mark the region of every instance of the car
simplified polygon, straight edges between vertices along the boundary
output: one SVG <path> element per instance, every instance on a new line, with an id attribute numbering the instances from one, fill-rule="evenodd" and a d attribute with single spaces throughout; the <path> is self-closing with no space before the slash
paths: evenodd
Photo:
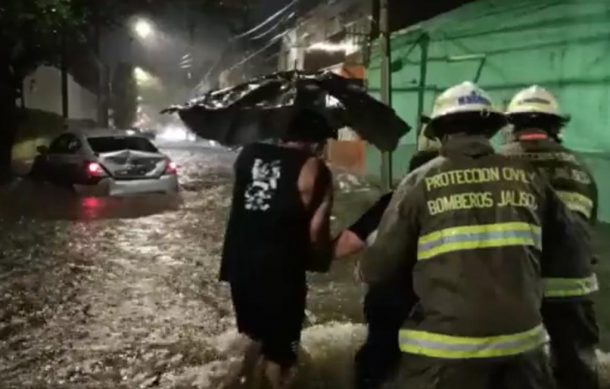
<path id="1" fill-rule="evenodd" d="M 116 196 L 146 193 L 176 193 L 179 188 L 177 166 L 169 157 L 161 153 L 151 141 L 142 136 L 121 131 L 103 130 L 93 131 L 72 131 L 63 133 L 53 140 L 48 148 L 44 146 L 39 147 L 30 175 L 33 179 L 47 181 L 62 186 L 72 187 L 79 192 Z"/>

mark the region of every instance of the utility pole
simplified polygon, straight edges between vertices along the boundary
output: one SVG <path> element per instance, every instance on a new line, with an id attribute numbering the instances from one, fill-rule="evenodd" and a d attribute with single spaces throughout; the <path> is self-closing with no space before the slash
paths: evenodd
<path id="1" fill-rule="evenodd" d="M 100 16 L 97 8 L 95 8 L 94 21 L 94 47 L 95 51 L 98 76 L 97 95 L 97 121 L 99 126 L 103 128 L 108 128 L 109 124 L 108 121 L 109 117 L 108 112 L 108 80 L 107 67 L 104 63 L 102 56 L 102 36 Z"/>
<path id="2" fill-rule="evenodd" d="M 191 56 L 192 65 L 187 71 L 187 87 L 192 87 L 191 82 L 192 84 L 192 76 L 193 68 L 195 65 L 195 32 L 196 26 L 191 16 L 189 19 L 188 25 L 189 45 L 189 52 Z"/>
<path id="3" fill-rule="evenodd" d="M 255 20 L 252 11 L 250 2 L 246 1 L 244 6 L 245 6 L 243 17 L 245 29 L 248 30 L 251 25 L 251 21 Z M 253 67 L 251 61 L 247 61 L 242 68 L 242 78 L 246 80 L 254 76 L 252 71 Z M 244 39 L 244 48 L 247 56 L 251 55 L 251 51 L 254 51 L 253 46 L 249 38 Z"/>
<path id="4" fill-rule="evenodd" d="M 62 112 L 62 116 L 64 120 L 64 125 L 67 125 L 68 120 L 69 116 L 69 112 L 68 77 L 68 67 L 67 48 L 66 33 L 65 28 L 62 28 L 61 34 L 60 51 L 61 49 L 60 58 L 61 82 L 61 94 Z"/>
<path id="5" fill-rule="evenodd" d="M 195 48 L 195 44 L 196 22 L 193 15 L 192 11 L 189 6 L 189 2 L 187 1 L 183 3 L 184 7 L 184 11 L 186 26 L 186 30 L 188 38 L 188 44 L 187 55 L 190 60 L 190 66 L 186 65 L 189 61 L 189 60 L 183 60 L 183 64 L 180 66 L 184 66 L 185 74 L 184 81 L 185 79 L 185 87 L 187 91 L 193 87 L 192 82 L 193 84 L 192 76 L 193 72 L 197 70 L 198 64 L 196 66 Z"/>
<path id="6" fill-rule="evenodd" d="M 423 121 L 422 119 L 424 104 L 427 73 L 428 57 L 428 53 L 429 43 L 430 39 L 427 33 L 424 33 L 420 39 L 421 56 L 420 63 L 420 74 L 418 96 L 417 124 L 417 151 L 419 151 L 419 136 L 423 128 Z"/>
<path id="7" fill-rule="evenodd" d="M 380 29 L 381 65 L 381 98 L 383 103 L 390 107 L 392 106 L 392 88 L 391 57 L 389 15 L 389 0 L 380 0 L 380 14 L 379 25 Z M 393 184 L 392 159 L 392 152 L 382 152 L 381 157 L 381 181 L 383 190 L 390 190 Z"/>

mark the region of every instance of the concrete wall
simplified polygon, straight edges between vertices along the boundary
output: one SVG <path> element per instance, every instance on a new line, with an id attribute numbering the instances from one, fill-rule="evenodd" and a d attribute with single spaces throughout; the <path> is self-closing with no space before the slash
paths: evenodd
<path id="1" fill-rule="evenodd" d="M 64 130 L 66 124 L 71 128 L 86 128 L 95 126 L 97 115 L 97 99 L 95 95 L 81 86 L 70 76 L 68 77 L 69 117 L 68 123 L 64 123 L 62 116 L 61 87 L 61 73 L 59 69 L 48 66 L 41 66 L 24 81 L 24 96 L 26 109 L 24 113 L 25 120 L 20 125 L 12 152 L 13 162 L 13 169 L 18 175 L 28 172 L 31 161 L 37 154 L 37 145 L 48 145 L 50 141 Z"/>
<path id="2" fill-rule="evenodd" d="M 418 96 L 422 59 L 421 38 L 424 32 L 429 38 L 424 100 L 424 112 L 429 112 L 435 97 L 444 89 L 465 80 L 475 80 L 492 95 L 500 108 L 504 107 L 516 91 L 535 83 L 549 88 L 556 94 L 563 106 L 564 111 L 572 115 L 572 121 L 565 131 L 565 145 L 581 154 L 593 171 L 599 185 L 600 219 L 610 221 L 610 109 L 610 2 L 581 0 L 481 0 L 426 22 L 417 28 L 395 34 L 392 40 L 394 61 L 393 104 L 401 116 L 414 126 L 417 122 Z M 394 155 L 398 174 L 404 173 L 410 153 L 415 144 L 415 134 L 411 133 L 402 140 L 400 148 Z M 369 73 L 369 86 L 374 94 L 379 89 L 379 61 L 378 50 L 374 50 Z M 370 150 L 367 165 L 369 174 L 378 175 L 378 152 Z"/>
<path id="3" fill-rule="evenodd" d="M 40 66 L 33 74 L 26 78 L 24 85 L 24 95 L 26 108 L 37 110 L 62 115 L 61 86 L 61 74 L 60 70 L 54 67 L 46 66 Z M 74 119 L 87 119 L 96 120 L 97 116 L 97 99 L 94 94 L 81 86 L 69 74 L 68 79 L 69 118 Z"/>

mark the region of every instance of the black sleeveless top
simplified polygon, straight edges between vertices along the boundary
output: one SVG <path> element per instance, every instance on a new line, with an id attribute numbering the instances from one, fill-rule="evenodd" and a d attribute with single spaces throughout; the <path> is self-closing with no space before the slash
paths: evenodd
<path id="1" fill-rule="evenodd" d="M 299 284 L 305 282 L 306 263 L 310 255 L 311 249 L 309 230 L 312 213 L 303 206 L 298 187 L 298 179 L 302 168 L 311 155 L 303 151 L 273 145 L 256 143 L 243 148 L 235 163 L 235 180 L 231 210 L 225 236 L 221 269 L 221 280 L 233 282 L 248 283 L 263 286 L 267 283 L 278 284 Z"/>

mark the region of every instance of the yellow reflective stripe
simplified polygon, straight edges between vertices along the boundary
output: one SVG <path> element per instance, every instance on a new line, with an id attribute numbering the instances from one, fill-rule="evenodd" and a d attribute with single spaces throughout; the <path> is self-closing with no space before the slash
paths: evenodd
<path id="1" fill-rule="evenodd" d="M 402 352 L 432 357 L 450 359 L 490 358 L 517 355 L 538 348 L 548 340 L 544 327 L 540 325 L 530 330 L 515 334 L 490 337 L 463 337 L 412 330 L 400 330 L 400 347 Z"/>
<path id="2" fill-rule="evenodd" d="M 421 237 L 418 242 L 418 260 L 425 260 L 441 254 L 454 251 L 485 248 L 510 246 L 519 245 L 526 245 L 541 248 L 541 231 L 540 227 L 526 223 L 518 222 L 483 225 L 465 226 L 450 228 L 434 232 Z"/>
<path id="3" fill-rule="evenodd" d="M 594 205 L 593 201 L 587 197 L 579 193 L 575 192 L 557 191 L 557 194 L 569 210 L 582 213 L 585 217 L 590 218 L 592 214 L 592 212 Z"/>
<path id="4" fill-rule="evenodd" d="M 478 225 L 455 227 L 437 231 L 421 237 L 420 236 L 419 243 L 428 243 L 443 237 L 449 234 L 462 234 L 475 233 L 499 231 L 516 230 L 528 231 L 532 229 L 533 226 L 527 223 L 519 222 L 511 222 L 509 223 L 505 223 L 485 225 Z M 539 230 L 539 227 L 534 227 Z"/>
<path id="5" fill-rule="evenodd" d="M 544 287 L 544 297 L 575 297 L 586 296 L 599 290 L 597 276 L 594 274 L 586 278 L 547 278 L 543 279 Z"/>

